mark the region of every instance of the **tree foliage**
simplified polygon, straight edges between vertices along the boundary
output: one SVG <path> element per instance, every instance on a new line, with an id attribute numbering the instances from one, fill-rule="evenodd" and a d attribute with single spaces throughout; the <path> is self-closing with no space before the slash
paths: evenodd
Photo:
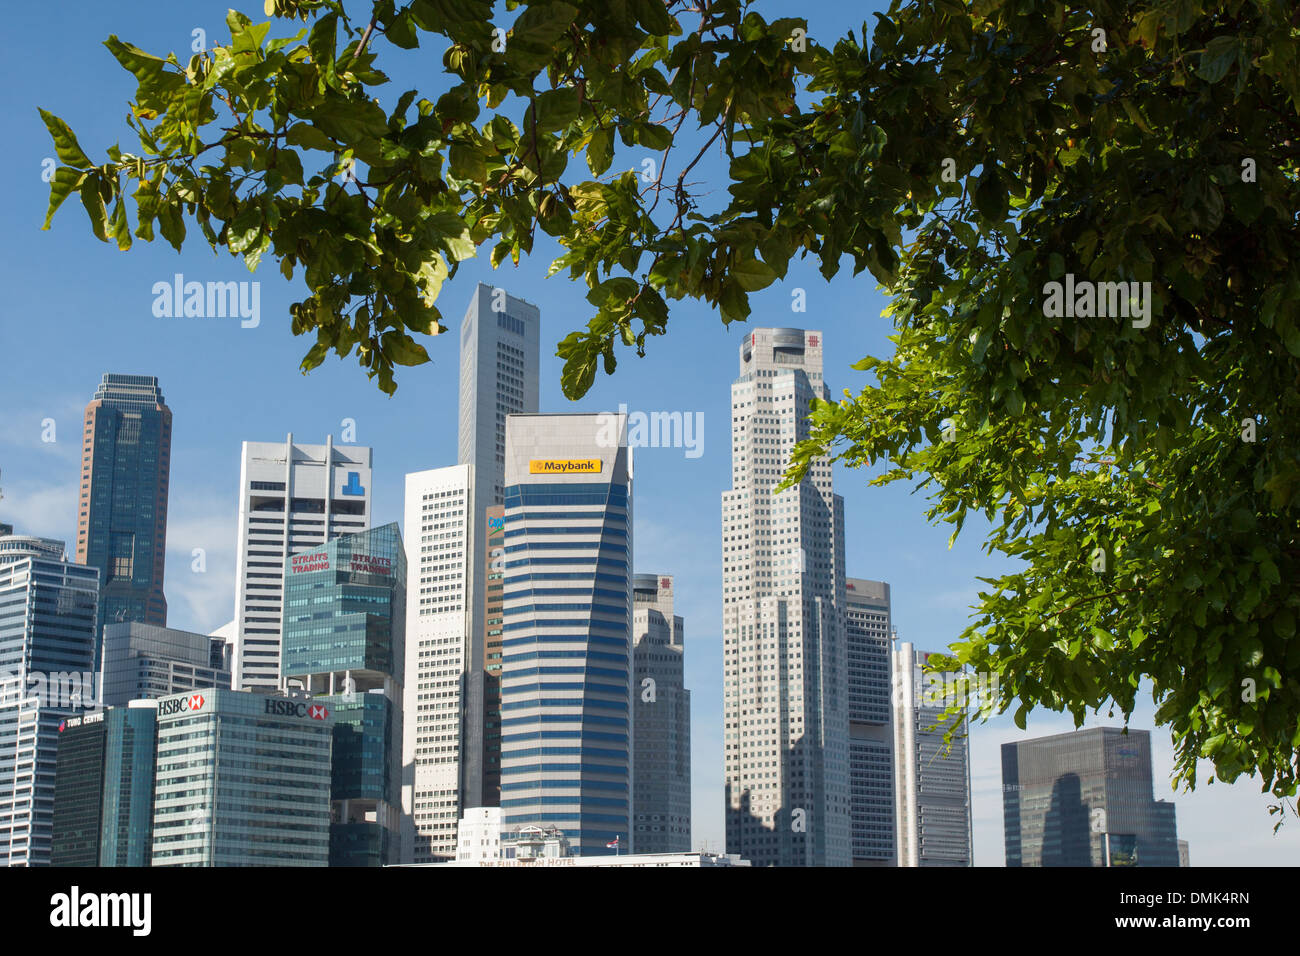
<path id="1" fill-rule="evenodd" d="M 987 0 L 896 2 L 858 35 L 810 38 L 804 20 L 769 20 L 736 0 L 509 0 L 500 29 L 488 0 L 379 0 L 357 21 L 333 0 L 268 0 L 267 14 L 306 26 L 290 38 L 232 11 L 230 43 L 188 61 L 155 57 L 113 37 L 106 45 L 139 83 L 129 118 L 141 151 L 93 163 L 64 122 L 43 111 L 62 164 L 52 181 L 50 215 L 75 191 L 100 238 L 124 247 L 158 233 L 180 249 L 190 224 L 254 268 L 269 253 L 287 278 L 301 268 L 310 295 L 292 307 L 294 332 L 316 334 L 302 367 L 351 353 L 391 393 L 394 367 L 428 360 L 412 333 L 442 332 L 435 298 L 457 263 L 488 247 L 493 265 L 531 253 L 538 228 L 565 248 L 551 268 L 585 280 L 596 316 L 560 343 L 565 394 L 577 397 L 628 348 L 666 331 L 670 300 L 702 298 L 728 322 L 749 317 L 749 294 L 785 277 L 793 257 L 815 256 L 823 276 L 868 271 L 890 296 L 896 352 L 855 366 L 875 378 L 855 396 L 814 406 L 815 437 L 796 451 L 790 481 L 827 450 L 853 465 L 889 461 L 879 483 L 910 479 L 929 494 L 929 517 L 959 529 L 973 510 L 991 521 L 986 548 L 1020 560 L 1019 571 L 989 580 L 973 623 L 952 650 L 958 663 L 998 674 L 1001 700 L 1022 727 L 1029 709 L 1133 711 L 1144 678 L 1177 745 L 1177 777 L 1192 787 L 1201 757 L 1226 781 L 1252 771 L 1282 801 L 1294 795 L 1300 766 L 1297 503 L 1300 496 L 1300 274 L 1296 273 L 1300 92 L 1300 12 L 1289 2 Z M 1150 283 L 1149 323 L 1095 313 L 1059 318 L 1047 303 L 1048 282 Z M 386 112 L 373 91 L 386 82 L 378 58 L 441 54 L 446 89 L 431 100 L 409 89 Z M 710 148 L 729 157 L 726 207 L 705 209 L 689 177 Z M 616 141 L 660 156 L 653 183 L 611 168 Z"/>

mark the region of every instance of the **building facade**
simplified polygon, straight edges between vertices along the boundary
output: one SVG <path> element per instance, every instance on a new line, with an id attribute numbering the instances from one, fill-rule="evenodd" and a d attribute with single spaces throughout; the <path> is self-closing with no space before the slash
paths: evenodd
<path id="1" fill-rule="evenodd" d="M 150 865 L 156 753 L 156 701 L 139 699 L 123 706 L 68 719 L 61 724 L 57 759 L 51 863 L 55 866 L 138 867 Z"/>
<path id="2" fill-rule="evenodd" d="M 484 806 L 499 807 L 501 791 L 501 703 L 500 684 L 503 652 L 504 536 L 504 506 L 494 505 L 485 509 L 483 533 L 487 536 L 483 571 L 485 583 L 483 630 L 484 634 L 483 683 L 484 690 L 482 785 L 481 799 Z"/>
<path id="3" fill-rule="evenodd" d="M 633 783 L 631 648 L 633 521 L 632 456 L 626 442 L 626 416 L 571 414 L 567 415 L 513 415 L 507 418 L 501 694 L 501 808 L 504 827 L 530 826 L 562 829 L 576 856 L 601 855 L 633 850 L 631 807 Z"/>
<path id="4" fill-rule="evenodd" d="M 327 705 L 301 697 L 217 689 L 165 697 L 158 701 L 158 739 L 151 857 L 153 866 L 327 866 L 330 857 L 332 716 Z"/>
<path id="5" fill-rule="evenodd" d="M 1105 726 L 1001 745 L 1006 866 L 1012 867 L 1039 866 L 1108 866 L 1175 867 L 1181 864 L 1173 803 L 1154 800 L 1149 732 Z"/>
<path id="6" fill-rule="evenodd" d="M 408 823 L 403 842 L 402 860 L 411 864 L 455 860 L 458 821 L 465 807 L 463 781 L 469 771 L 465 750 L 473 736 L 467 713 L 470 635 L 470 501 L 473 465 L 456 466 L 408 474 L 405 487 L 405 542 L 409 581 L 406 619 L 403 759 L 403 806 Z"/>
<path id="7" fill-rule="evenodd" d="M 847 664 L 843 612 L 845 585 L 842 499 L 833 493 L 829 459 L 819 458 L 801 483 L 775 495 L 796 442 L 808 436 L 807 411 L 813 398 L 831 398 L 823 379 L 823 341 L 821 332 L 769 327 L 747 334 L 740 350 L 740 375 L 732 386 L 732 489 L 722 494 L 724 728 L 727 850 L 757 865 L 851 865 Z"/>
<path id="8" fill-rule="evenodd" d="M 503 288 L 479 284 L 462 322 L 460 340 L 458 464 L 471 466 L 468 538 L 468 615 L 469 641 L 466 647 L 462 735 L 464 742 L 460 780 L 464 808 L 494 804 L 499 783 L 498 768 L 489 769 L 485 763 L 495 742 L 486 739 L 490 695 L 494 706 L 499 687 L 485 672 L 487 580 L 483 570 L 489 562 L 485 529 L 488 508 L 502 506 L 505 475 L 507 415 L 539 412 L 540 313 L 536 306 L 508 294 Z"/>
<path id="9" fill-rule="evenodd" d="M 675 615 L 673 577 L 660 574 L 635 574 L 633 588 L 634 717 L 633 722 L 635 779 L 633 832 L 638 853 L 689 852 L 691 845 L 691 799 L 690 692 L 684 687 L 684 623 L 681 616 Z"/>
<path id="10" fill-rule="evenodd" d="M 892 628 L 890 588 L 886 582 L 846 577 L 845 615 L 848 671 L 849 744 L 853 864 L 857 866 L 888 866 L 896 864 L 896 835 L 891 688 L 891 640 Z"/>
<path id="11" fill-rule="evenodd" d="M 164 582 L 172 416 L 155 377 L 107 373 L 85 411 L 76 554 L 76 562 L 97 568 L 101 574 L 97 640 L 105 623 L 142 622 L 165 627 L 167 616 Z"/>
<path id="12" fill-rule="evenodd" d="M 235 640 L 232 685 L 238 689 L 277 689 L 280 685 L 280 651 L 284 566 L 289 555 L 325 544 L 338 535 L 362 531 L 370 526 L 371 476 L 371 449 L 353 445 L 335 446 L 331 436 L 324 445 L 297 444 L 290 433 L 285 442 L 268 443 L 246 442 L 242 445 L 236 562 Z"/>
<path id="13" fill-rule="evenodd" d="M 402 724 L 406 588 L 406 558 L 398 525 L 393 523 L 359 533 L 340 536 L 319 547 L 289 556 L 285 570 L 282 666 L 288 687 L 309 694 L 313 702 L 325 704 L 334 716 L 330 866 L 379 866 L 399 863 L 402 837 Z"/>
<path id="14" fill-rule="evenodd" d="M 103 648 L 100 675 L 101 701 L 104 706 L 117 707 L 136 699 L 151 699 L 200 688 L 230 687 L 232 676 L 224 653 L 226 645 L 222 639 L 176 629 L 136 623 L 106 624 L 103 633 Z"/>
<path id="15" fill-rule="evenodd" d="M 458 824 L 458 844 L 456 862 L 486 863 L 501 858 L 502 834 L 501 807 L 468 808 Z"/>
<path id="16" fill-rule="evenodd" d="M 894 683 L 897 695 L 894 717 L 896 812 L 898 866 L 972 866 L 972 832 L 968 717 L 942 719 L 948 702 L 924 670 L 931 654 L 916 651 L 910 643 L 903 642 L 893 653 Z M 945 741 L 946 731 L 958 723 L 952 741 Z"/>
<path id="17" fill-rule="evenodd" d="M 93 708 L 96 697 L 93 672 L 100 573 L 98 569 L 67 561 L 63 541 L 7 534 L 0 538 L 0 865 L 17 866 L 48 865 L 50 858 L 59 723 Z"/>

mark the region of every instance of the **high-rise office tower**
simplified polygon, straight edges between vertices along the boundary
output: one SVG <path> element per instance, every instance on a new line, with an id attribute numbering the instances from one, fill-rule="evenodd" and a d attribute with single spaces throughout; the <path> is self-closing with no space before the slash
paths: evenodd
<path id="1" fill-rule="evenodd" d="M 406 475 L 404 529 L 408 575 L 405 656 L 403 764 L 403 806 L 409 827 L 403 835 L 402 860 L 411 864 L 455 860 L 458 819 L 468 804 L 464 801 L 465 749 L 471 745 L 473 728 L 466 715 L 470 609 L 469 605 L 470 505 L 472 465 L 459 465 Z"/>
<path id="2" fill-rule="evenodd" d="M 484 669 L 486 633 L 484 611 L 487 598 L 484 568 L 488 562 L 486 536 L 479 531 L 485 526 L 487 508 L 502 505 L 505 462 L 506 417 L 511 414 L 531 414 L 539 411 L 540 313 L 536 306 L 508 294 L 503 288 L 478 284 L 460 329 L 460 351 L 458 463 L 472 466 L 469 538 L 469 642 L 466 652 L 464 756 L 460 783 L 464 807 L 475 807 L 494 802 L 496 793 L 484 793 L 485 778 L 496 773 L 487 769 L 486 725 L 497 721 L 488 714 L 489 681 Z"/>
<path id="3" fill-rule="evenodd" d="M 504 579 L 501 690 L 501 806 L 503 827 L 554 826 L 563 831 L 576 856 L 635 851 L 631 814 L 634 774 L 632 742 L 632 455 L 626 440 L 625 415 L 566 415 L 512 415 L 507 419 L 504 533 Z"/>
<path id="4" fill-rule="evenodd" d="M 483 742 L 483 778 L 482 803 L 489 807 L 500 807 L 501 708 L 500 687 L 503 647 L 504 512 L 504 506 L 494 505 L 486 509 L 482 531 L 486 536 L 485 560 L 482 570 L 486 580 L 483 623 L 484 633 L 484 718 L 482 722 Z"/>
<path id="5" fill-rule="evenodd" d="M 59 723 L 91 706 L 95 698 L 93 670 L 99 579 L 98 569 L 68 562 L 63 541 L 11 535 L 0 537 L 0 867 L 49 864 Z"/>
<path id="6" fill-rule="evenodd" d="M 151 866 L 327 866 L 330 857 L 332 714 L 326 703 L 302 697 L 214 689 L 160 698 L 157 702 L 157 752 Z"/>
<path id="7" fill-rule="evenodd" d="M 891 610 L 890 589 L 888 583 L 847 577 L 845 611 L 848 683 L 850 779 L 853 857 L 854 866 L 888 866 L 896 863 L 892 727 L 891 722 Z"/>
<path id="8" fill-rule="evenodd" d="M 1181 864 L 1173 803 L 1154 800 L 1149 732 L 1141 730 L 1097 727 L 1001 745 L 1006 866 L 1116 866 L 1175 867 Z"/>
<path id="9" fill-rule="evenodd" d="M 372 450 L 358 446 L 335 446 L 329 437 L 324 445 L 296 444 L 291 433 L 283 443 L 244 442 L 242 446 L 236 575 L 235 638 L 232 684 L 236 689 L 279 688 L 283 577 L 286 558 L 291 554 L 322 545 L 336 536 L 366 530 L 370 522 Z"/>
<path id="10" fill-rule="evenodd" d="M 638 854 L 690 851 L 691 806 L 690 693 L 684 686 L 684 625 L 682 617 L 674 614 L 673 578 L 667 575 L 635 574 L 633 587 L 634 693 L 633 725 L 635 778 L 633 831 Z"/>
<path id="11" fill-rule="evenodd" d="M 968 737 L 969 721 L 964 712 L 951 742 L 945 742 L 946 731 L 955 721 L 940 719 L 949 702 L 923 670 L 931 655 L 917 651 L 905 641 L 893 652 L 894 680 L 897 697 L 894 712 L 896 833 L 898 866 L 971 866 L 972 862 L 971 797 Z M 945 688 L 953 683 L 945 679 Z"/>
<path id="12" fill-rule="evenodd" d="M 322 546 L 291 555 L 286 564 L 282 653 L 284 675 L 291 689 L 300 688 L 328 706 L 334 718 L 330 866 L 379 866 L 399 863 L 402 834 L 402 723 L 406 588 L 406 559 L 398 526 L 394 523 L 359 533 L 340 536 Z"/>
<path id="13" fill-rule="evenodd" d="M 106 373 L 85 412 L 76 552 L 76 562 L 101 570 L 100 606 L 95 637 L 100 641 L 104 623 L 141 622 L 165 627 L 167 616 L 164 581 L 172 416 L 155 377 Z"/>
<path id="14" fill-rule="evenodd" d="M 137 699 L 152 699 L 193 689 L 231 686 L 231 673 L 224 660 L 225 642 L 207 635 L 137 623 L 107 624 L 103 632 L 103 645 L 100 679 L 101 702 L 104 706 L 119 707 Z"/>
<path id="15" fill-rule="evenodd" d="M 823 349 L 821 332 L 766 327 L 746 336 L 740 350 L 740 376 L 732 385 L 732 489 L 722 494 L 725 779 L 727 850 L 761 865 L 851 865 L 847 675 L 843 612 L 845 585 L 842 499 L 833 493 L 829 459 L 818 459 L 800 484 L 774 495 L 796 442 L 808 436 L 807 412 L 813 397 L 831 398 L 823 379 Z"/>
<path id="16" fill-rule="evenodd" d="M 156 753 L 156 700 L 138 700 L 102 711 L 68 719 L 62 723 L 58 746 L 53 821 L 52 866 L 149 866 L 150 860 Z"/>

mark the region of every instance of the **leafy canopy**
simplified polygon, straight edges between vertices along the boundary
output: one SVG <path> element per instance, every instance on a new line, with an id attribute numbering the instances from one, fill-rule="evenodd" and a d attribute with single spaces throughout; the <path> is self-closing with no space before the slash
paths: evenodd
<path id="1" fill-rule="evenodd" d="M 128 120 L 141 145 L 96 165 L 61 120 L 43 111 L 61 162 L 51 186 L 50 216 L 75 191 L 99 237 L 125 248 L 158 232 L 179 250 L 191 225 L 255 269 L 268 252 L 288 278 L 301 268 L 310 295 L 291 308 L 294 333 L 316 335 L 302 368 L 352 353 L 390 394 L 394 367 L 429 360 L 412 333 L 443 332 L 435 299 L 456 264 L 488 245 L 493 266 L 531 252 L 538 228 L 566 249 L 551 268 L 586 280 L 595 317 L 559 344 L 565 394 L 579 396 L 629 348 L 666 331 L 669 299 L 702 298 L 727 322 L 748 318 L 750 294 L 784 277 L 794 256 L 816 256 L 824 276 L 867 270 L 891 295 L 895 354 L 856 365 L 876 380 L 839 402 L 814 405 L 814 437 L 797 450 L 789 481 L 828 451 L 855 465 L 890 462 L 877 483 L 912 479 L 929 494 L 929 518 L 960 527 L 973 510 L 990 520 L 986 549 L 1019 559 L 1020 571 L 988 580 L 974 621 L 952 650 L 957 663 L 999 675 L 1000 701 L 1022 727 L 1030 709 L 1132 711 L 1144 677 L 1177 746 L 1176 778 L 1193 787 L 1201 757 L 1226 781 L 1253 771 L 1283 803 L 1296 793 L 1300 736 L 1297 497 L 1300 492 L 1300 277 L 1297 273 L 1297 157 L 1300 153 L 1300 11 L 1284 0 L 1062 2 L 1058 0 L 898 0 L 872 27 L 822 46 L 799 19 L 768 20 L 735 0 L 507 0 L 508 26 L 494 27 L 489 0 L 377 0 L 363 23 L 330 0 L 267 0 L 267 15 L 307 24 L 296 36 L 270 39 L 271 25 L 230 13 L 231 42 L 181 64 L 110 37 L 106 45 L 139 82 Z M 1063 319 L 1047 306 L 1048 282 L 1149 282 L 1150 323 L 1091 313 Z M 372 91 L 386 81 L 378 57 L 421 56 L 440 50 L 447 88 L 433 100 L 407 90 L 387 112 Z M 711 147 L 729 157 L 726 208 L 705 212 L 688 176 Z M 661 155 L 653 183 L 611 170 L 615 141 Z"/>

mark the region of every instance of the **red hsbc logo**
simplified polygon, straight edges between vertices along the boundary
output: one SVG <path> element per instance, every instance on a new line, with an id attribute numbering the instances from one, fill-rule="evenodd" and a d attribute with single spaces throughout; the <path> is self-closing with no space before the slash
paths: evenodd
<path id="1" fill-rule="evenodd" d="M 308 715 L 311 719 L 318 720 L 325 720 L 328 716 L 328 709 L 322 705 L 313 705 L 309 707 Z"/>
<path id="2" fill-rule="evenodd" d="M 188 710 L 192 711 L 196 711 L 202 708 L 204 703 L 204 699 L 202 695 L 196 694 L 190 697 L 188 701 Z"/>

